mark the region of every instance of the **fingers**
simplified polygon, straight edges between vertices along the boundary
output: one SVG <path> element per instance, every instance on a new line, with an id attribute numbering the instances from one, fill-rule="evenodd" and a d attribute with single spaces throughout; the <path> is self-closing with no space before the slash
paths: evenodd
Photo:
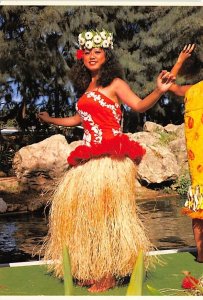
<path id="1" fill-rule="evenodd" d="M 159 76 L 161 80 L 162 83 L 166 83 L 166 84 L 168 83 L 175 82 L 176 78 L 173 74 L 165 70 L 163 70 L 160 74 Z"/>
<path id="2" fill-rule="evenodd" d="M 194 44 L 187 44 L 189 45 L 185 45 L 182 51 L 184 53 L 186 53 L 191 54 L 195 48 L 196 45 Z"/>

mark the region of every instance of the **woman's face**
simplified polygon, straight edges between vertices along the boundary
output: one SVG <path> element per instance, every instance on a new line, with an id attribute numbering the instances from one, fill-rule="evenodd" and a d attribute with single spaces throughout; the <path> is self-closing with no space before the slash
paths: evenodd
<path id="1" fill-rule="evenodd" d="M 105 57 L 105 53 L 103 49 L 101 48 L 93 48 L 89 50 L 87 49 L 84 50 L 84 56 L 83 61 L 85 66 L 92 72 L 98 71 L 104 63 L 106 59 Z"/>

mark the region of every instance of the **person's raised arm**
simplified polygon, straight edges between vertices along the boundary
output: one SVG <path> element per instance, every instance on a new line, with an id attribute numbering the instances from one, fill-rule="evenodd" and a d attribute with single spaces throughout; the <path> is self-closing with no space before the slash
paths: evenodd
<path id="1" fill-rule="evenodd" d="M 190 57 L 192 53 L 195 48 L 195 44 L 187 44 L 189 45 L 185 45 L 183 49 L 179 55 L 177 60 L 175 64 L 171 70 L 171 73 L 175 76 L 177 76 L 182 66 L 186 60 Z M 174 93 L 178 96 L 184 96 L 186 92 L 191 86 L 192 85 L 185 85 L 181 86 L 174 83 L 174 84 L 170 86 L 169 91 L 173 92 Z"/>
<path id="2" fill-rule="evenodd" d="M 182 66 L 186 60 L 190 57 L 192 53 L 195 48 L 195 44 L 187 44 L 189 45 L 185 45 L 182 51 L 181 51 L 175 64 L 171 70 L 171 73 L 176 77 L 178 74 Z"/>
<path id="3" fill-rule="evenodd" d="M 57 118 L 49 116 L 50 115 L 46 112 L 41 112 L 38 115 L 38 119 L 39 117 L 40 121 L 47 123 L 61 126 L 70 127 L 75 126 L 81 124 L 81 119 L 79 115 L 79 114 L 74 115 L 74 116 L 62 118 Z"/>
<path id="4" fill-rule="evenodd" d="M 159 75 L 157 79 L 157 85 L 154 91 L 142 100 L 141 98 L 140 98 L 134 93 L 126 82 L 118 78 L 114 80 L 115 90 L 118 98 L 125 104 L 126 104 L 134 110 L 140 112 L 144 112 L 153 106 L 159 99 L 169 88 L 172 84 L 174 82 L 175 78 L 173 75 L 166 71 L 162 71 Z"/>

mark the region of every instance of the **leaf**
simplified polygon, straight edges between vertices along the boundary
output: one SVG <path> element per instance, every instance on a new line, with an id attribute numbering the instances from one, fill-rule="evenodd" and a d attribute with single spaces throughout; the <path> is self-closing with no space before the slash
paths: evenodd
<path id="1" fill-rule="evenodd" d="M 137 260 L 134 267 L 130 280 L 130 282 L 127 291 L 126 296 L 141 296 L 142 294 L 143 283 L 144 271 L 144 264 L 143 251 L 140 250 L 138 254 Z"/>
<path id="2" fill-rule="evenodd" d="M 149 289 L 150 295 L 155 296 L 163 296 L 163 294 L 158 290 L 148 285 L 147 286 L 148 291 Z"/>
<path id="3" fill-rule="evenodd" d="M 64 279 L 64 291 L 65 295 L 73 295 L 73 283 L 71 269 L 70 258 L 68 250 L 66 246 L 64 244 L 63 249 L 63 261 Z"/>

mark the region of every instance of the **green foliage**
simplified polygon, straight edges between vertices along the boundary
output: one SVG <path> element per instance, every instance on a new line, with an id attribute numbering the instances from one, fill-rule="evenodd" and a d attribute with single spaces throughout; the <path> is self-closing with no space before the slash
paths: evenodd
<path id="1" fill-rule="evenodd" d="M 0 6 L 0 95 L 2 99 L 11 93 L 14 82 L 22 99 L 22 107 L 28 107 L 27 114 L 29 114 L 30 104 L 35 106 L 39 97 L 45 102 L 44 108 L 59 117 L 73 112 L 71 107 L 66 104 L 68 98 L 75 100 L 75 95 L 69 83 L 68 72 L 75 61 L 75 52 L 78 46 L 77 37 L 80 32 L 89 29 L 105 29 L 114 32 L 114 50 L 125 70 L 126 78 L 133 90 L 141 97 L 145 97 L 154 89 L 157 76 L 162 69 L 171 69 L 180 51 L 187 42 L 197 43 L 197 47 L 192 57 L 196 59 L 197 72 L 190 78 L 179 77 L 181 82 L 193 83 L 202 79 L 202 70 L 197 66 L 201 66 L 203 60 L 202 53 L 202 16 L 203 8 L 199 6 L 120 6 L 65 6 Z M 181 107 L 175 104 L 172 110 L 168 112 L 159 104 L 158 104 L 139 119 L 138 125 L 142 124 L 144 116 L 149 120 L 161 123 L 169 118 L 169 113 L 174 116 L 173 120 L 180 123 Z"/>
<path id="2" fill-rule="evenodd" d="M 67 247 L 64 244 L 63 249 L 63 261 L 64 279 L 64 294 L 65 296 L 68 295 L 70 296 L 73 295 L 73 283 L 71 269 L 70 258 Z"/>
<path id="3" fill-rule="evenodd" d="M 5 127 L 13 127 L 17 126 L 17 123 L 15 119 L 8 119 L 8 120 L 5 125 Z"/>
<path id="4" fill-rule="evenodd" d="M 143 252 L 144 251 L 140 250 L 133 270 L 128 287 L 127 291 L 126 296 L 141 296 L 142 294 L 143 285 L 144 269 L 144 263 Z"/>
<path id="5" fill-rule="evenodd" d="M 170 188 L 172 187 L 164 187 L 163 189 L 163 193 L 170 194 L 174 191 Z"/>
<path id="6" fill-rule="evenodd" d="M 177 191 L 181 196 L 185 196 L 187 194 L 189 186 L 190 186 L 191 182 L 189 175 L 182 175 L 178 180 L 176 184 L 177 186 Z"/>
<path id="7" fill-rule="evenodd" d="M 160 131 L 162 130 L 157 129 L 156 132 L 159 133 L 160 137 L 159 139 L 159 143 L 163 146 L 168 145 L 168 143 L 169 143 L 177 138 L 177 137 L 176 133 L 172 132 Z"/>
<path id="8" fill-rule="evenodd" d="M 158 290 L 148 285 L 147 284 L 147 288 L 151 296 L 163 296 L 163 294 Z"/>
<path id="9" fill-rule="evenodd" d="M 7 174 L 8 174 L 12 167 L 12 163 L 15 153 L 15 152 L 19 150 L 19 145 L 17 144 L 16 143 L 15 139 L 11 138 L 3 138 L 0 133 L 0 170 L 1 170 Z"/>

